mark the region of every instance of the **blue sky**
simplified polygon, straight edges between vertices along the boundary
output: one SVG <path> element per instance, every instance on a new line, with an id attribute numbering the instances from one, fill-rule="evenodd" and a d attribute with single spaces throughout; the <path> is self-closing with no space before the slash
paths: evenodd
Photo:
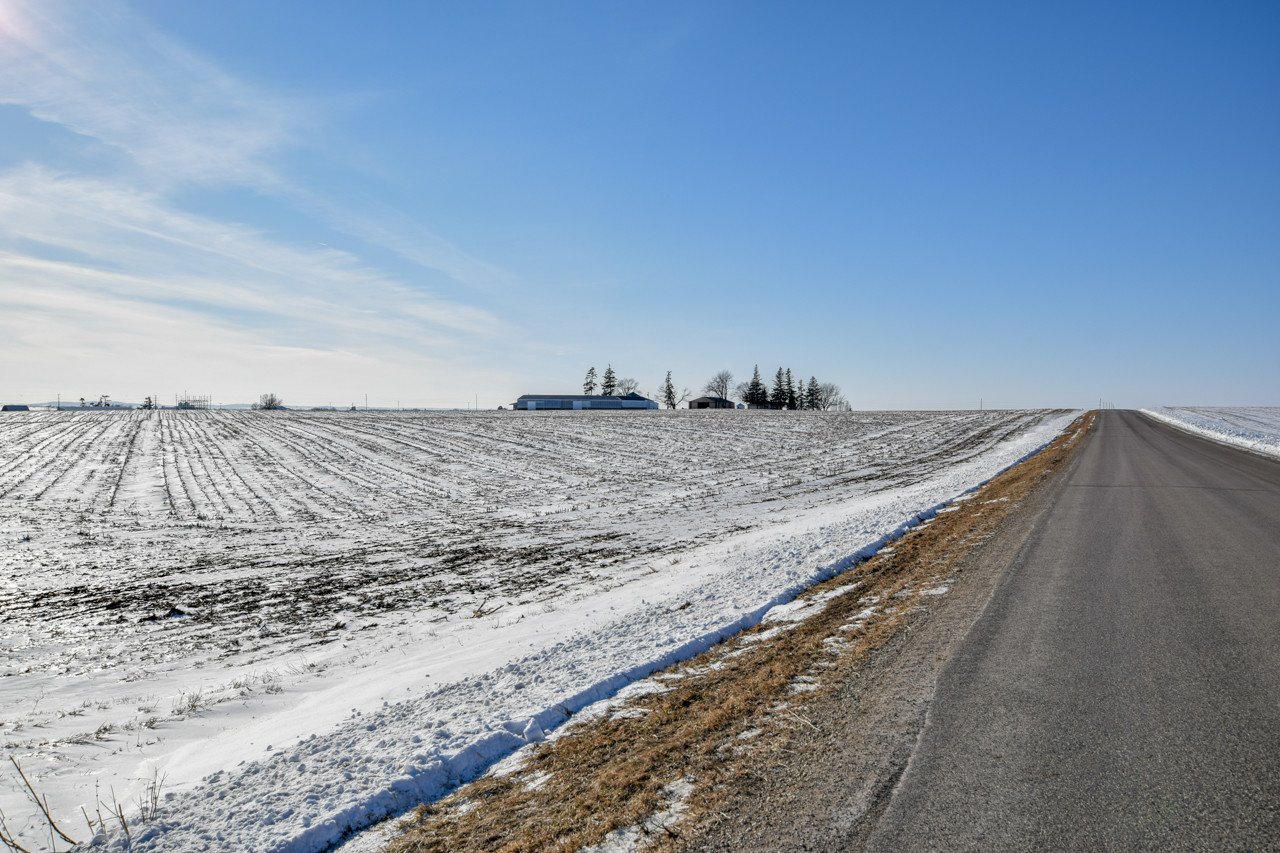
<path id="1" fill-rule="evenodd" d="M 1055 405 L 1280 404 L 1280 7 L 1270 3 L 988 4 L 575 3 L 75 2 L 0 0 L 0 397 L 205 393 L 232 403 L 272 389 L 291 402 L 387 404 L 496 407 L 522 392 L 573 391 L 588 366 L 609 364 L 654 392 L 666 371 L 694 391 L 721 368 L 741 378 L 782 365 L 840 384 L 858 409 Z"/>

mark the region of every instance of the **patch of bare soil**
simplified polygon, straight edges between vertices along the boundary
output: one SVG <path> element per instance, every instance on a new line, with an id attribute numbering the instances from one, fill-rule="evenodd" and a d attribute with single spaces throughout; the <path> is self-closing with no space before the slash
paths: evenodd
<path id="1" fill-rule="evenodd" d="M 768 796 L 753 798 L 753 788 L 770 766 L 821 744 L 824 737 L 842 737 L 813 722 L 813 711 L 858 684 L 857 701 L 873 701 L 875 691 L 867 689 L 868 662 L 918 628 L 964 584 L 965 558 L 993 535 L 1038 486 L 1067 463 L 1094 421 L 1092 412 L 1080 419 L 1044 451 L 1001 475 L 853 569 L 810 590 L 790 608 L 793 620 L 772 618 L 692 660 L 657 675 L 630 691 L 635 697 L 590 710 L 545 743 L 525 749 L 515 761 L 407 817 L 387 850 L 399 853 L 490 851 L 576 851 L 605 841 L 638 841 L 650 849 L 733 849 L 751 837 L 751 810 L 768 808 Z M 866 809 L 873 809 L 876 787 L 884 787 L 884 767 L 868 767 Z M 882 763 L 889 762 L 896 747 L 889 743 Z"/>

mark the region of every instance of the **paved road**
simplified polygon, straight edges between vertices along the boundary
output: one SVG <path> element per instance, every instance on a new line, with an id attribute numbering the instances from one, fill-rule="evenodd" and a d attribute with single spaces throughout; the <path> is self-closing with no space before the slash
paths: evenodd
<path id="1" fill-rule="evenodd" d="M 1104 412 L 1043 522 L 1036 525 L 987 607 L 941 675 L 922 737 L 868 844 L 874 850 L 1280 849 L 1280 463 L 1201 440 L 1132 412 Z"/>

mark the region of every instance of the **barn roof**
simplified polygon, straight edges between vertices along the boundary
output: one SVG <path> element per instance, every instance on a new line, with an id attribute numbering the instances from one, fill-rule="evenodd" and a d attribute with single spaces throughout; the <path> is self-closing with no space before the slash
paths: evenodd
<path id="1" fill-rule="evenodd" d="M 633 392 L 626 395 L 585 395 L 563 394 L 528 394 L 522 395 L 517 399 L 522 400 L 576 400 L 580 401 L 597 400 L 647 400 L 647 398 Z"/>

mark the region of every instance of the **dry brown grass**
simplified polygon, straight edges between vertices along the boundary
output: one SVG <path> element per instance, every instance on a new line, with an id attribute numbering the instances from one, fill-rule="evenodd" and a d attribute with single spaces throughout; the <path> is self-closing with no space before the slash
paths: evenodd
<path id="1" fill-rule="evenodd" d="M 810 591 L 807 595 L 839 593 L 819 613 L 762 642 L 756 636 L 770 625 L 759 626 L 657 676 L 666 689 L 627 702 L 624 716 L 611 712 L 570 726 L 558 737 L 529 749 L 523 764 L 511 774 L 485 776 L 442 801 L 421 807 L 402 823 L 403 833 L 388 846 L 392 853 L 503 851 L 572 851 L 601 841 L 611 830 L 640 824 L 665 806 L 664 785 L 689 776 L 698 782 L 688 805 L 692 814 L 712 812 L 743 765 L 783 746 L 785 731 L 808 724 L 802 713 L 809 694 L 789 690 L 796 677 L 809 676 L 831 684 L 894 635 L 910 614 L 928 605 L 917 592 L 930 584 L 954 578 L 956 565 L 974 545 L 992 535 L 1001 522 L 1033 488 L 1064 464 L 1094 420 L 1090 412 L 1040 454 L 994 479 L 969 499 L 908 534 L 884 552 Z M 871 595 L 883 605 L 856 630 L 848 627 Z"/>

